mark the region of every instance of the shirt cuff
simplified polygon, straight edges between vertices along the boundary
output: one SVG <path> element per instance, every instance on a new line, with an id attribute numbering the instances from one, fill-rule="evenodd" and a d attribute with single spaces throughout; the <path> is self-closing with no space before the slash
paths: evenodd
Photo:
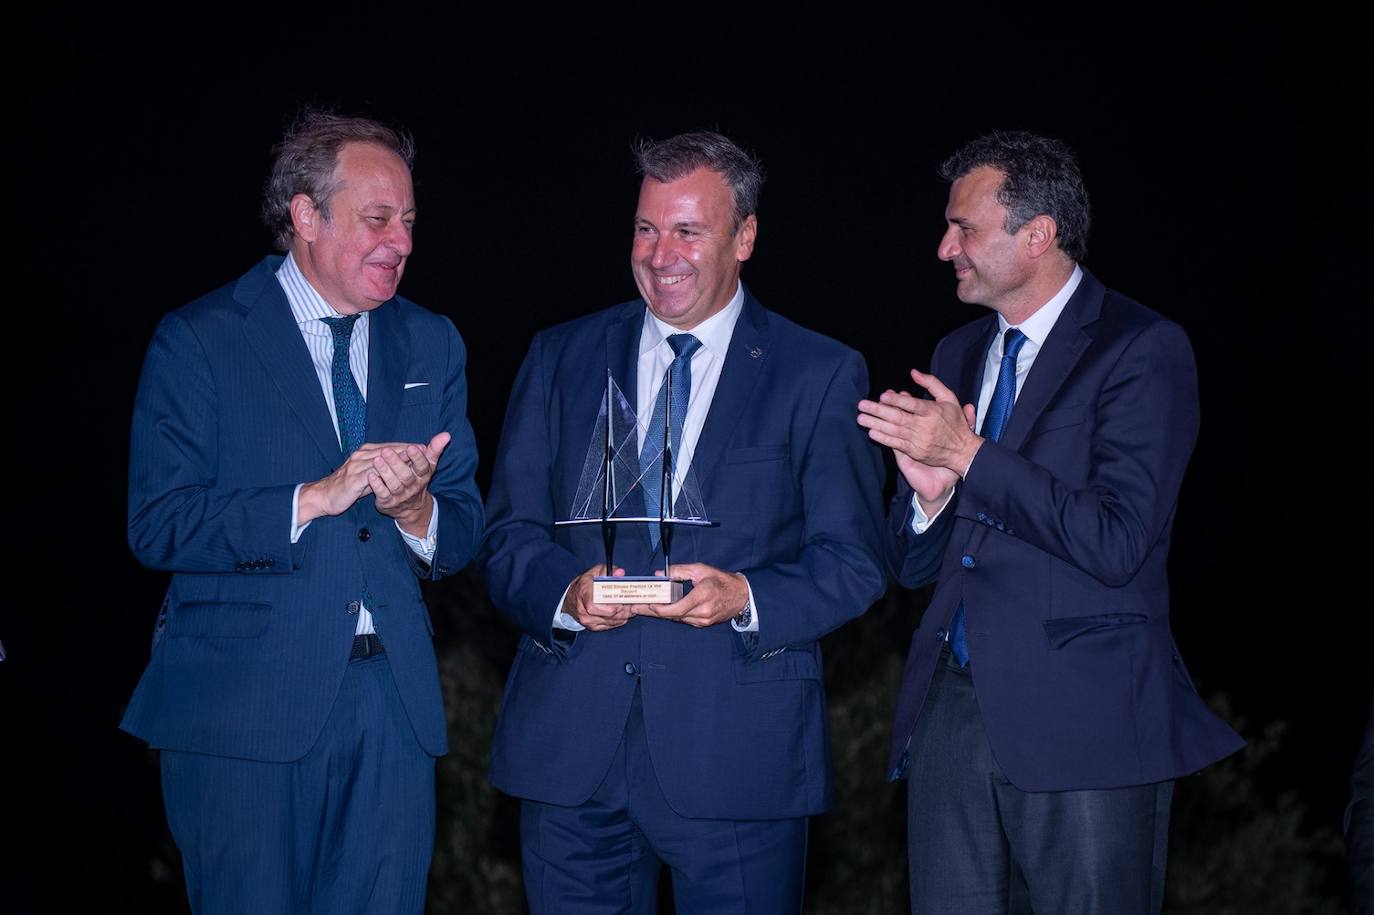
<path id="1" fill-rule="evenodd" d="M 427 562 L 432 562 L 437 546 L 437 529 L 439 510 L 438 500 L 434 498 L 431 517 L 426 536 L 424 539 L 413 536 L 401 528 L 400 524 L 396 521 L 396 527 L 411 550 L 419 557 Z"/>
<path id="2" fill-rule="evenodd" d="M 586 628 L 570 615 L 562 611 L 563 603 L 571 587 L 571 583 L 565 590 L 557 605 L 552 624 L 554 628 L 562 629 L 574 632 L 582 631 Z"/>
<path id="3" fill-rule="evenodd" d="M 305 483 L 297 484 L 293 494 L 291 508 L 291 516 L 290 543 L 295 544 L 311 522 L 308 521 L 304 524 L 297 524 L 298 512 L 298 500 L 300 491 Z"/>
<path id="4" fill-rule="evenodd" d="M 953 495 L 952 487 L 945 500 L 933 516 L 927 516 L 921 506 L 918 496 L 913 492 L 911 499 L 912 515 L 910 522 L 910 527 L 915 534 L 923 534 L 937 520 L 949 503 Z"/>
<path id="5" fill-rule="evenodd" d="M 748 632 L 757 633 L 759 630 L 759 608 L 755 600 L 752 588 L 749 584 L 747 578 L 742 575 L 741 576 L 745 580 L 748 591 L 748 605 L 751 609 L 749 625 L 741 627 L 738 623 L 735 618 L 731 618 L 730 623 L 735 630 L 742 633 Z"/>

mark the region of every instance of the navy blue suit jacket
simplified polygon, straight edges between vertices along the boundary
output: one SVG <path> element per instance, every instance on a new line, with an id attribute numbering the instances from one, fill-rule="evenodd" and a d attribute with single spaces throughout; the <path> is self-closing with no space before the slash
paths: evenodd
<path id="1" fill-rule="evenodd" d="M 461 570 L 474 553 L 482 533 L 482 506 L 473 479 L 477 451 L 466 416 L 465 349 L 451 322 L 398 297 L 370 312 L 366 440 L 426 443 L 442 429 L 453 435 L 429 488 L 438 503 L 437 551 L 431 567 L 412 554 L 391 519 L 380 514 L 368 495 L 343 515 L 313 520 L 294 545 L 289 541 L 295 485 L 323 478 L 344 460 L 312 361 L 274 273 L 282 259 L 271 256 L 235 282 L 164 317 L 148 349 L 135 406 L 131 437 L 128 534 L 133 552 L 146 567 L 173 572 L 148 667 L 130 702 L 122 727 L 155 747 L 269 761 L 290 761 L 309 751 L 325 722 L 346 668 L 357 618 L 348 608 L 367 590 L 375 623 L 415 734 L 427 753 L 446 752 L 446 731 L 432 642 L 432 626 L 417 581 Z"/>
<path id="2" fill-rule="evenodd" d="M 938 578 L 938 585 L 912 642 L 900 692 L 889 770 L 898 775 L 953 613 L 963 601 L 977 702 L 993 753 L 1013 785 L 1028 791 L 1105 788 L 1157 782 L 1190 773 L 1242 747 L 1242 740 L 1199 699 L 1171 636 L 1166 564 L 1177 495 L 1197 435 L 1199 416 L 1194 359 L 1182 328 L 1101 284 L 1087 272 L 1055 324 L 1023 385 L 1000 441 L 983 444 L 951 504 L 923 536 L 909 529 L 911 489 L 902 481 L 889 513 L 886 540 L 889 563 L 902 586 L 916 587 Z M 999 325 L 992 313 L 944 338 L 936 348 L 931 371 L 954 390 L 962 403 L 977 403 L 986 354 Z"/>
<path id="3" fill-rule="evenodd" d="M 758 635 L 745 637 L 725 623 L 703 629 L 642 616 L 613 631 L 580 633 L 569 647 L 556 644 L 550 625 L 568 583 L 605 558 L 598 526 L 554 527 L 570 511 L 604 390 L 608 365 L 622 390 L 633 393 L 645 304 L 639 299 L 537 334 L 514 387 L 494 471 L 483 560 L 493 602 L 512 615 L 524 630 L 509 679 L 492 755 L 491 781 L 508 794 L 554 804 L 575 806 L 590 797 L 602 780 L 620 741 L 639 677 L 649 748 L 664 794 L 678 814 L 693 817 L 756 819 L 804 816 L 826 809 L 830 795 L 829 747 L 817 639 L 865 610 L 882 593 L 880 455 L 853 421 L 854 405 L 867 389 L 867 369 L 858 353 L 763 309 L 748 292 L 693 459 L 707 514 L 720 527 L 679 529 L 672 548 L 674 562 L 698 561 L 747 575 L 761 614 Z M 633 574 L 649 574 L 662 558 L 651 555 L 647 528 L 624 526 L 618 536 L 614 560 Z"/>

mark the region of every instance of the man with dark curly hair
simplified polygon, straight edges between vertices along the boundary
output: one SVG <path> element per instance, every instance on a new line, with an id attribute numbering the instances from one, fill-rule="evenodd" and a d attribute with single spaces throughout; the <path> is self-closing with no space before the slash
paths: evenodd
<path id="1" fill-rule="evenodd" d="M 888 517 L 886 544 L 890 568 L 904 587 L 939 583 L 913 639 L 898 703 L 889 777 L 907 779 L 912 912 L 1062 912 L 1122 915 L 1160 910 L 1172 782 L 1236 750 L 1242 742 L 1197 696 L 1170 633 L 1166 563 L 1177 494 L 1199 428 L 1195 365 L 1181 327 L 1107 287 L 1080 266 L 1090 226 L 1088 196 L 1074 155 L 1063 143 L 1029 133 L 992 133 L 966 145 L 942 165 L 951 187 L 938 255 L 954 267 L 958 298 L 994 312 L 948 335 L 937 346 L 929 374 L 913 370 L 912 378 L 933 400 L 893 391 L 860 403 L 859 423 L 893 452 L 902 478 Z"/>

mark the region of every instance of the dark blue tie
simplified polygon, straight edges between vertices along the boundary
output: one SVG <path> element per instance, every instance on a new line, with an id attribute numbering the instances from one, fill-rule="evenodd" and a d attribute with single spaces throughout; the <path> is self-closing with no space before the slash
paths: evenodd
<path id="1" fill-rule="evenodd" d="M 1006 330 L 1003 341 L 1003 355 L 987 414 L 982 425 L 981 434 L 984 439 L 995 442 L 999 440 L 1011 413 L 1016 394 L 1016 358 L 1027 338 L 1022 332 L 1014 328 Z M 951 651 L 960 667 L 966 666 L 969 658 L 964 607 L 962 601 L 951 623 L 949 638 Z"/>
<path id="2" fill-rule="evenodd" d="M 353 329 L 359 314 L 346 316 L 321 318 L 332 330 L 334 347 L 331 368 L 332 386 L 341 447 L 345 458 L 361 447 L 365 440 L 366 404 L 352 373 L 349 353 Z"/>
<path id="3" fill-rule="evenodd" d="M 646 515 L 658 514 L 660 501 L 666 496 L 662 492 L 662 432 L 667 412 L 672 456 L 675 465 L 670 480 L 670 490 L 665 498 L 671 498 L 671 480 L 675 478 L 683 429 L 691 393 L 691 359 L 702 343 L 691 334 L 674 334 L 666 338 L 675 355 L 668 372 L 671 381 L 672 399 L 669 406 L 667 396 L 667 384 L 660 385 L 651 419 L 645 434 L 644 445 L 641 450 L 641 468 L 645 497 Z M 659 531 L 657 525 L 650 525 L 651 548 L 657 550 L 659 542 Z M 664 516 L 672 516 L 665 505 Z"/>

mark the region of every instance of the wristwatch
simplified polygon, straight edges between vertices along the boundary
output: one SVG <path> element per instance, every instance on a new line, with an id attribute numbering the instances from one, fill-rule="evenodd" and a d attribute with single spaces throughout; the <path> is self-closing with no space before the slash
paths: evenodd
<path id="1" fill-rule="evenodd" d="M 753 618 L 752 605 L 752 594 L 750 593 L 747 598 L 746 605 L 733 619 L 734 626 L 741 630 L 747 630 L 751 623 Z M 737 572 L 734 574 L 744 577 L 742 573 Z"/>

